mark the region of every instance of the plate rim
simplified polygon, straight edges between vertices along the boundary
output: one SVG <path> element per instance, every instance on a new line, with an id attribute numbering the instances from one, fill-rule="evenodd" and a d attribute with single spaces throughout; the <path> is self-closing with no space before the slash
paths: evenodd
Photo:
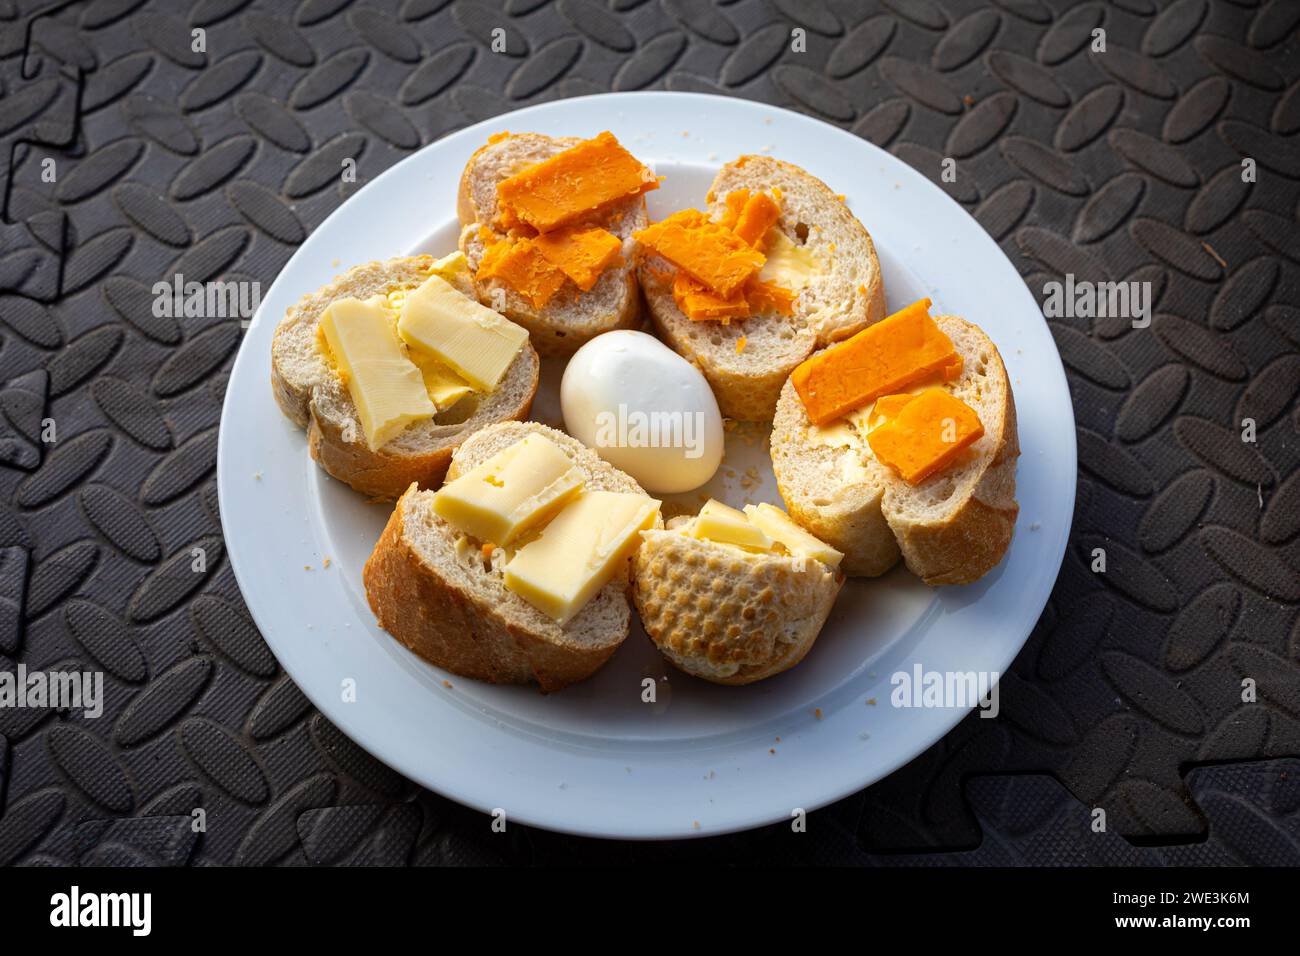
<path id="1" fill-rule="evenodd" d="M 491 812 L 491 803 L 478 798 L 451 776 L 432 781 L 425 767 L 417 767 L 400 749 L 389 745 L 384 737 L 358 728 L 345 710 L 319 688 L 303 682 L 281 652 L 250 597 L 245 571 L 242 575 L 231 526 L 235 491 L 226 476 L 230 460 L 228 423 L 235 418 L 236 389 L 228 388 L 222 404 L 216 470 L 219 511 L 227 555 L 245 607 L 280 665 L 319 712 L 361 748 L 409 780 L 481 812 Z M 446 140 L 505 125 L 532 114 L 581 105 L 585 100 L 624 101 L 663 99 L 700 103 L 716 109 L 771 113 L 774 137 L 779 122 L 811 123 L 839 133 L 868 154 L 886 156 L 897 175 L 947 201 L 952 212 L 973 220 L 971 213 L 939 187 L 896 156 L 841 127 L 806 114 L 759 101 L 704 93 L 643 90 L 594 94 L 530 105 L 439 134 L 437 138 L 390 166 L 330 212 L 308 237 L 325 230 L 335 216 L 426 151 L 441 146 Z M 512 811 L 509 817 L 516 822 L 558 832 L 598 838 L 634 840 L 681 839 L 738 832 L 784 820 L 783 811 L 732 815 L 727 822 L 700 828 L 682 823 L 634 827 L 630 820 L 621 824 L 553 814 Z M 1068 411 L 1069 484 L 1063 525 L 1049 583 L 1033 617 L 1006 659 L 998 662 L 997 673 L 1003 676 L 1024 648 L 1051 595 L 1067 550 L 1077 492 L 1077 439 L 1073 403 L 1059 350 L 1053 347 L 1049 373 L 1057 373 Z M 949 708 L 950 717 L 935 734 L 933 727 L 918 735 L 903 758 L 868 764 L 866 772 L 845 783 L 821 790 L 815 800 L 804 801 L 803 809 L 814 810 L 851 795 L 892 774 L 940 741 L 974 709 Z M 266 357 L 246 348 L 252 336 L 245 336 L 232 364 L 228 382 L 233 385 L 242 364 L 257 363 Z M 277 273 L 252 324 L 269 320 L 261 314 L 281 278 L 304 249 L 301 243 Z M 997 241 L 980 228 L 979 234 L 1015 272 L 1015 266 Z M 1032 293 L 1022 282 L 1016 292 L 1033 303 Z M 482 720 L 484 734 L 493 730 Z"/>

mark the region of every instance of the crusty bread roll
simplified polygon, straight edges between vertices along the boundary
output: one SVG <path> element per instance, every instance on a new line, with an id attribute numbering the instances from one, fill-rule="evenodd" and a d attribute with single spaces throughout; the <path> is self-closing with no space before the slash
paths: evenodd
<path id="1" fill-rule="evenodd" d="M 796 166 L 765 156 L 745 155 L 723 167 L 713 181 L 707 199 L 709 213 L 717 220 L 726 210 L 726 194 L 742 189 L 781 193 L 778 227 L 793 243 L 807 248 L 821 263 L 821 271 L 800 294 L 791 317 L 772 311 L 728 323 L 692 320 L 682 313 L 673 298 L 672 281 L 677 267 L 646 250 L 637 269 L 654 325 L 666 343 L 701 369 L 713 389 L 724 417 L 765 422 L 772 419 L 779 393 L 791 370 L 816 350 L 885 318 L 884 294 L 880 268 L 871 237 L 841 199 L 826 184 Z"/>
<path id="2" fill-rule="evenodd" d="M 440 485 L 456 446 L 468 435 L 490 423 L 527 416 L 537 387 L 539 372 L 539 358 L 529 344 L 521 350 L 497 387 L 488 394 L 470 394 L 430 420 L 413 423 L 375 452 L 368 447 L 352 396 L 327 362 L 317 343 L 317 326 L 326 308 L 335 300 L 351 297 L 362 299 L 419 286 L 430 276 L 431 256 L 415 256 L 357 265 L 324 287 L 297 300 L 277 326 L 272 345 L 272 383 L 275 397 L 285 415 L 308 432 L 310 454 L 326 472 L 365 495 L 395 499 L 413 483 L 426 488 Z M 455 284 L 468 295 L 473 295 L 466 279 L 455 278 Z"/>
<path id="3" fill-rule="evenodd" d="M 504 586 L 504 549 L 496 548 L 485 558 L 481 542 L 468 538 L 432 510 L 433 492 L 410 488 L 400 500 L 364 569 L 363 578 L 369 603 L 381 626 L 420 657 L 457 674 L 494 683 L 536 683 L 548 693 L 593 674 L 626 638 L 630 624 L 627 572 L 616 576 L 563 627 Z M 571 437 L 537 422 L 502 422 L 475 433 L 457 448 L 447 475 L 448 482 L 536 431 L 552 441 L 585 473 L 584 489 L 646 494 L 635 481 Z"/>
<path id="4" fill-rule="evenodd" d="M 1014 399 L 1003 362 L 994 344 L 977 326 L 953 316 L 935 316 L 935 321 L 965 360 L 961 376 L 943 386 L 976 410 L 985 431 L 958 463 L 913 486 L 876 460 L 863 435 L 851 446 L 827 444 L 819 438 L 791 381 L 784 385 L 778 402 L 771 438 L 772 461 L 779 488 L 791 516 L 809 531 L 845 554 L 841 568 L 848 575 L 873 576 L 885 573 L 902 557 L 910 571 L 930 585 L 970 583 L 997 565 L 1009 546 L 1018 511 L 1015 495 L 1015 468 L 1019 450 Z"/>
<path id="5" fill-rule="evenodd" d="M 534 346 L 541 355 L 569 355 L 597 334 L 617 328 L 636 328 L 640 323 L 640 295 L 634 263 L 626 254 L 622 262 L 608 266 L 590 290 L 582 293 L 570 279 L 540 311 L 499 280 L 474 281 L 478 299 L 491 308 L 503 303 L 502 314 L 529 330 Z M 583 141 L 575 137 L 555 138 L 533 132 L 495 138 L 472 155 L 462 175 L 458 197 L 458 212 L 461 225 L 460 248 L 466 255 L 472 272 L 477 274 L 485 245 L 479 233 L 482 226 L 491 228 L 498 215 L 497 185 L 529 165 L 536 164 Z M 644 197 L 640 195 L 609 206 L 594 222 L 624 241 L 648 223 Z"/>
<path id="6" fill-rule="evenodd" d="M 684 671 L 715 683 L 734 685 L 753 683 L 788 669 L 801 661 L 818 636 L 844 579 L 821 561 L 781 553 L 750 553 L 728 545 L 693 537 L 676 530 L 642 532 L 642 544 L 633 557 L 634 600 L 647 634 L 669 661 Z"/>

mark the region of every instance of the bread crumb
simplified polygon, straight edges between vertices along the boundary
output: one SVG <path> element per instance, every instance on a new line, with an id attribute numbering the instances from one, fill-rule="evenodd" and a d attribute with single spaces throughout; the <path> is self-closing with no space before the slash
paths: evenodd
<path id="1" fill-rule="evenodd" d="M 866 704 L 869 706 L 877 706 L 877 700 L 875 697 L 867 698 Z"/>
<path id="2" fill-rule="evenodd" d="M 695 820 L 692 825 L 694 829 L 701 829 L 701 825 L 699 821 Z"/>
<path id="3" fill-rule="evenodd" d="M 819 720 L 823 719 L 823 715 L 822 711 L 820 707 L 814 709 L 815 718 Z"/>
<path id="4" fill-rule="evenodd" d="M 328 568 L 332 565 L 332 560 L 328 557 L 323 558 L 323 567 Z"/>
<path id="5" fill-rule="evenodd" d="M 303 567 L 305 571 L 312 571 L 313 569 L 314 568 L 310 565 L 304 565 Z"/>
<path id="6" fill-rule="evenodd" d="M 776 752 L 775 748 L 769 748 L 769 752 L 772 756 L 776 754 Z"/>
<path id="7" fill-rule="evenodd" d="M 452 683 L 448 679 L 443 679 L 442 684 L 444 687 L 449 689 L 453 687 Z"/>
<path id="8" fill-rule="evenodd" d="M 743 335 L 737 340 L 736 349 L 737 354 L 743 352 L 747 342 L 747 337 Z"/>
<path id="9" fill-rule="evenodd" d="M 1040 530 L 1041 526 L 1040 522 L 1036 521 L 1031 523 L 1030 528 L 1031 531 L 1035 531 Z"/>
<path id="10" fill-rule="evenodd" d="M 253 476 L 254 480 L 258 481 L 262 481 L 262 471 L 254 471 Z"/>
<path id="11" fill-rule="evenodd" d="M 778 743 L 782 742 L 781 741 L 781 737 L 779 735 L 775 737 L 775 741 Z"/>

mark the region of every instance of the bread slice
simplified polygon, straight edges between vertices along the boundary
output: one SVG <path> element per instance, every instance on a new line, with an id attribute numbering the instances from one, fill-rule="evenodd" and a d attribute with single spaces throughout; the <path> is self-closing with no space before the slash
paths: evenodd
<path id="1" fill-rule="evenodd" d="M 843 201 L 826 184 L 796 166 L 766 156 L 744 155 L 723 167 L 713 181 L 707 199 L 709 213 L 717 220 L 726 210 L 726 194 L 741 189 L 781 192 L 779 228 L 792 242 L 808 249 L 823 267 L 798 297 L 791 317 L 772 311 L 728 323 L 691 320 L 679 310 L 671 291 L 676 268 L 661 257 L 648 253 L 641 256 L 639 274 L 652 321 L 667 344 L 700 368 L 713 389 L 723 415 L 732 419 L 771 421 L 781 388 L 793 369 L 817 349 L 855 333 L 885 317 L 885 302 L 880 267 L 871 237 Z"/>
<path id="2" fill-rule="evenodd" d="M 583 292 L 569 279 L 543 308 L 537 309 L 507 285 L 497 280 L 474 281 L 478 299 L 529 330 L 535 349 L 544 356 L 569 355 L 596 335 L 611 329 L 639 327 L 641 316 L 639 288 L 631 253 L 631 233 L 648 225 L 645 199 L 640 195 L 612 205 L 595 222 L 625 242 L 623 261 L 607 268 L 589 291 Z M 472 273 L 477 274 L 485 246 L 479 227 L 492 228 L 498 214 L 497 185 L 529 165 L 536 164 L 583 141 L 576 137 L 552 137 L 534 132 L 498 137 L 473 153 L 463 172 L 458 195 L 458 213 L 461 225 L 460 247 L 468 259 Z"/>
<path id="3" fill-rule="evenodd" d="M 373 262 L 354 267 L 323 288 L 304 296 L 287 310 L 274 335 L 272 347 L 272 383 L 274 395 L 284 414 L 308 432 L 310 454 L 326 472 L 369 497 L 396 498 L 413 483 L 423 487 L 437 487 L 442 481 L 455 448 L 467 436 L 490 423 L 526 417 L 538 386 L 539 358 L 530 345 L 523 348 L 496 389 L 489 393 L 468 395 L 432 419 L 412 424 L 375 452 L 368 448 L 352 397 L 326 361 L 317 344 L 317 327 L 324 311 L 334 300 L 350 297 L 362 299 L 400 289 L 416 288 L 429 277 L 433 256 L 413 256 Z M 474 295 L 467 279 L 456 277 L 454 283 L 468 295 Z"/>
<path id="4" fill-rule="evenodd" d="M 1015 470 L 1019 449 L 1014 398 L 1003 362 L 994 344 L 977 326 L 954 316 L 935 316 L 935 321 L 965 360 L 961 376 L 943 386 L 976 410 L 985 432 L 956 464 L 913 486 L 876 460 L 861 435 L 856 447 L 822 443 L 791 381 L 783 386 L 772 427 L 771 452 L 778 487 L 792 517 L 812 533 L 845 554 L 840 568 L 848 575 L 875 576 L 888 571 L 901 556 L 909 570 L 930 585 L 963 584 L 978 579 L 998 564 L 1009 546 L 1018 512 L 1015 496 Z"/>
<path id="5" fill-rule="evenodd" d="M 791 668 L 802 660 L 817 638 L 844 580 L 821 561 L 784 554 L 749 553 L 725 544 L 695 538 L 674 530 L 642 532 L 642 544 L 633 557 L 634 598 L 641 621 L 652 641 L 673 664 L 688 673 L 719 684 L 736 685 L 752 683 Z"/>
<path id="6" fill-rule="evenodd" d="M 419 656 L 459 675 L 495 683 L 538 683 L 544 692 L 553 691 L 593 674 L 607 660 L 628 635 L 630 620 L 627 574 L 616 576 L 563 627 L 504 586 L 505 552 L 498 548 L 485 558 L 482 543 L 466 537 L 432 510 L 433 492 L 410 487 L 400 500 L 363 570 L 363 578 L 369 603 L 381 627 Z M 449 481 L 534 432 L 542 433 L 564 451 L 585 474 L 585 489 L 645 494 L 638 484 L 571 437 L 537 422 L 502 422 L 475 433 L 457 448 L 447 475 Z"/>

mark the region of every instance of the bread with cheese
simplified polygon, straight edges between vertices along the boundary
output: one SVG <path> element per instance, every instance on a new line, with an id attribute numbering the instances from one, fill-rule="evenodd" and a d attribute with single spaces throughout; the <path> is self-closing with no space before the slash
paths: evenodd
<path id="1" fill-rule="evenodd" d="M 353 398 L 320 349 L 316 330 L 327 307 L 334 301 L 350 297 L 361 299 L 416 287 L 429 278 L 432 256 L 413 256 L 368 263 L 354 267 L 319 290 L 304 296 L 289 308 L 275 331 L 272 347 L 272 387 L 278 404 L 286 416 L 308 432 L 309 453 L 327 473 L 366 495 L 390 499 L 399 496 L 413 483 L 426 488 L 440 485 L 455 449 L 464 438 L 491 423 L 527 416 L 537 387 L 540 367 L 537 353 L 526 343 L 498 385 L 491 392 L 470 394 L 431 419 L 413 423 L 377 450 L 371 450 L 365 439 Z M 474 295 L 467 279 L 457 275 L 452 281 L 464 294 Z"/>
<path id="2" fill-rule="evenodd" d="M 712 682 L 727 685 L 749 684 L 796 666 L 814 645 L 844 579 L 822 561 L 785 553 L 750 553 L 724 543 L 692 537 L 675 528 L 642 532 L 642 544 L 633 557 L 634 600 L 645 631 L 668 660 L 683 671 Z"/>
<path id="3" fill-rule="evenodd" d="M 640 296 L 635 267 L 629 255 L 605 269 L 591 289 L 582 293 L 570 279 L 540 310 L 506 284 L 496 279 L 478 280 L 477 275 L 486 245 L 481 229 L 494 229 L 500 212 L 496 186 L 525 168 L 566 150 L 582 141 L 576 137 L 555 137 L 534 133 L 498 135 L 471 156 L 460 179 L 457 208 L 461 226 L 460 246 L 476 276 L 475 287 L 479 300 L 529 330 L 535 349 L 543 356 L 568 356 L 593 337 L 610 329 L 635 328 L 640 324 Z M 631 234 L 648 223 L 644 197 L 639 195 L 611 205 L 592 221 L 622 239 L 627 250 Z"/>
<path id="4" fill-rule="evenodd" d="M 677 267 L 647 250 L 641 252 L 638 272 L 653 323 L 666 343 L 701 369 L 714 391 L 723 415 L 738 420 L 771 421 L 781 389 L 792 369 L 818 349 L 853 334 L 885 317 L 884 294 L 880 266 L 870 235 L 841 198 L 824 183 L 797 166 L 765 156 L 745 155 L 723 167 L 713 181 L 707 199 L 709 214 L 717 221 L 726 213 L 726 195 L 737 190 L 780 192 L 780 216 L 774 228 L 814 257 L 820 266 L 799 294 L 790 317 L 771 311 L 728 322 L 688 319 L 674 300 L 672 283 Z"/>
<path id="5" fill-rule="evenodd" d="M 964 584 L 978 579 L 998 564 L 1009 547 L 1018 511 L 1015 495 L 1015 468 L 1019 451 L 1014 396 L 997 346 L 975 325 L 954 316 L 934 316 L 934 320 L 964 360 L 961 376 L 941 386 L 976 410 L 985 431 L 957 462 L 913 486 L 875 458 L 865 437 L 851 425 L 830 442 L 812 423 L 792 381 L 785 384 L 778 400 L 771 438 L 772 461 L 778 487 L 792 517 L 810 532 L 845 553 L 841 568 L 848 575 L 876 576 L 887 572 L 901 557 L 909 570 L 930 585 Z"/>
<path id="6" fill-rule="evenodd" d="M 631 617 L 627 568 L 606 585 L 563 627 L 505 586 L 505 550 L 496 547 L 485 556 L 483 544 L 465 536 L 433 510 L 434 493 L 411 486 L 401 498 L 364 568 L 363 579 L 369 603 L 381 627 L 420 657 L 457 674 L 494 683 L 537 684 L 546 693 L 592 675 L 628 636 Z M 541 433 L 563 451 L 584 474 L 585 489 L 646 495 L 637 483 L 570 436 L 536 422 L 502 422 L 477 431 L 456 449 L 446 478 L 451 481 L 532 433 Z"/>

